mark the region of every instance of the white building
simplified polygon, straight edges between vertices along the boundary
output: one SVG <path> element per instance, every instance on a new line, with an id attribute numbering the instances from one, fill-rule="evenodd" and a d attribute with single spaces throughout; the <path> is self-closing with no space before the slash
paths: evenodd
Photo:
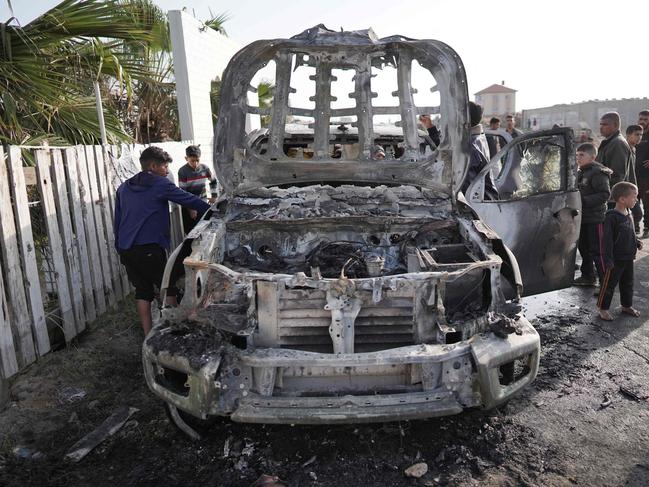
<path id="1" fill-rule="evenodd" d="M 182 139 L 201 145 L 203 161 L 211 166 L 214 126 L 211 108 L 210 96 L 211 82 L 221 75 L 233 55 L 241 48 L 239 44 L 208 27 L 185 11 L 171 10 L 168 14 L 171 37 L 179 116 Z"/>
<path id="2" fill-rule="evenodd" d="M 574 128 L 576 134 L 599 134 L 599 119 L 606 112 L 615 111 L 620 114 L 622 130 L 631 124 L 636 124 L 638 120 L 638 113 L 642 110 L 649 109 L 649 97 L 640 98 L 592 100 L 576 103 L 555 105 L 548 107 L 522 110 L 522 129 L 529 130 L 541 130 L 551 128 L 556 125 Z"/>
<path id="3" fill-rule="evenodd" d="M 515 114 L 515 102 L 516 90 L 506 87 L 503 80 L 501 85 L 494 84 L 474 94 L 475 98 L 475 102 L 483 107 L 483 114 L 484 118 L 498 117 L 503 118 L 508 114 Z"/>

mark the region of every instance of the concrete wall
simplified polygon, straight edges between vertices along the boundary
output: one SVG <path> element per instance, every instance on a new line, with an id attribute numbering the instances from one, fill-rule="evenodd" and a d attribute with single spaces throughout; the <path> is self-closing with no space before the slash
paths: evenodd
<path id="1" fill-rule="evenodd" d="M 562 126 L 572 127 L 578 135 L 580 131 L 590 129 L 594 134 L 599 134 L 599 120 L 601 115 L 609 111 L 616 111 L 620 113 L 623 131 L 628 125 L 637 123 L 639 110 L 649 109 L 649 98 L 635 98 L 614 100 L 592 100 L 580 103 L 557 105 L 548 107 L 523 110 L 521 128 L 525 130 L 539 130 L 551 128 L 555 124 Z"/>
<path id="2" fill-rule="evenodd" d="M 210 95 L 211 83 L 215 78 L 220 77 L 232 56 L 241 48 L 239 44 L 209 28 L 205 27 L 203 23 L 184 11 L 172 10 L 168 12 L 171 36 L 181 133 L 182 140 L 193 140 L 195 144 L 200 144 L 202 151 L 202 161 L 212 167 L 212 145 L 214 128 L 211 110 Z"/>

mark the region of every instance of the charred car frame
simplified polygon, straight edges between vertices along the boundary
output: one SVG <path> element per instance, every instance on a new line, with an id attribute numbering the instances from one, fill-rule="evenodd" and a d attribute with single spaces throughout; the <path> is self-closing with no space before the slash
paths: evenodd
<path id="1" fill-rule="evenodd" d="M 185 295 L 179 308 L 166 308 L 143 346 L 144 371 L 150 389 L 167 403 L 175 422 L 188 433 L 195 434 L 187 423 L 223 415 L 240 422 L 295 423 L 328 423 L 384 421 L 455 414 L 472 407 L 493 408 L 533 381 L 539 364 L 539 336 L 521 312 L 520 296 L 571 285 L 580 210 L 572 157 L 571 133 L 565 129 L 527 135 L 509 143 L 470 186 L 465 196 L 458 192 L 465 177 L 470 152 L 466 78 L 460 57 L 442 42 L 394 37 L 379 39 L 370 31 L 334 32 L 318 26 L 288 40 L 257 41 L 235 55 L 224 74 L 220 111 L 215 139 L 215 166 L 225 192 L 170 258 L 163 287 L 167 287 L 171 266 L 185 248 Z M 270 109 L 249 104 L 252 77 L 271 61 L 275 66 L 275 93 Z M 307 69 L 314 93 L 307 108 L 290 103 L 292 74 Z M 436 82 L 429 87 L 437 104 L 416 104 L 412 70 L 417 62 Z M 375 104 L 375 73 L 385 69 L 394 74 L 393 104 Z M 338 70 L 351 75 L 350 107 L 337 107 L 332 89 Z M 438 114 L 441 142 L 438 148 L 416 124 L 420 114 Z M 484 200 L 483 179 L 488 171 L 494 171 L 504 196 L 496 201 Z M 247 122 L 252 114 L 270 118 L 267 129 L 251 130 Z M 388 127 L 377 122 L 377 116 L 394 116 L 401 123 Z M 372 150 L 380 142 L 387 156 L 377 161 Z"/>

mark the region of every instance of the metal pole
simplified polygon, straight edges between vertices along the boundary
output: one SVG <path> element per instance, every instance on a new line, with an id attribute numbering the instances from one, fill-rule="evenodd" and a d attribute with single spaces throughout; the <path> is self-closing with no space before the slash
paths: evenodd
<path id="1" fill-rule="evenodd" d="M 99 124 L 101 141 L 103 145 L 107 145 L 107 140 L 103 110 L 100 88 L 98 81 L 94 81 L 94 86 L 96 101 L 96 106 Z"/>

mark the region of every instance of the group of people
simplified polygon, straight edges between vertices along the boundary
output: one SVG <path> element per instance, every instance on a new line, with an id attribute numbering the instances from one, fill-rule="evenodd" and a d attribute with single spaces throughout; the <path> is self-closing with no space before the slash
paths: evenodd
<path id="1" fill-rule="evenodd" d="M 581 276 L 574 281 L 575 285 L 594 286 L 600 284 L 597 305 L 600 317 L 608 321 L 613 319 L 609 309 L 615 288 L 619 285 L 623 313 L 639 317 L 639 312 L 633 308 L 633 263 L 638 249 L 642 247 L 639 225 L 649 201 L 649 109 L 639 113 L 639 123 L 626 127 L 626 138 L 620 133 L 620 115 L 612 111 L 601 116 L 600 131 L 604 138 L 598 149 L 592 143 L 583 143 L 577 148 L 578 182 L 583 211 L 578 248 L 582 259 Z M 184 231 L 188 234 L 217 197 L 217 181 L 209 168 L 200 162 L 201 151 L 198 146 L 186 147 L 186 163 L 178 172 L 179 188 L 167 178 L 171 156 L 161 148 L 152 146 L 142 152 L 140 158 L 141 171 L 118 187 L 115 208 L 115 245 L 135 291 L 136 306 L 145 336 L 152 327 L 151 304 L 162 281 L 170 245 L 170 228 L 168 203 L 173 202 L 181 206 Z M 470 101 L 471 151 L 468 172 L 461 190 L 465 192 L 468 186 L 489 162 L 491 155 L 500 148 L 485 137 L 481 123 L 483 112 L 481 106 Z M 165 303 L 172 306 L 177 304 L 177 289 L 173 286 L 184 271 L 182 255 L 173 266 Z M 439 144 L 440 134 L 428 116 L 421 116 L 420 121 L 435 144 Z M 498 192 L 491 176 L 488 172 L 485 177 L 485 199 L 498 199 Z M 514 116 L 507 116 L 507 130 L 514 139 L 522 133 L 515 128 Z M 643 238 L 649 238 L 649 226 L 645 218 Z M 492 117 L 489 125 L 498 129 L 500 120 Z M 209 183 L 210 197 L 206 192 Z"/>
<path id="2" fill-rule="evenodd" d="M 644 231 L 640 235 L 640 223 L 643 218 L 643 206 L 646 211 L 649 198 L 649 110 L 642 110 L 637 124 L 628 125 L 623 137 L 620 128 L 620 115 L 615 112 L 605 113 L 600 120 L 600 134 L 604 138 L 597 149 L 592 143 L 584 143 L 578 146 L 576 153 L 578 169 L 577 181 L 582 203 L 582 220 L 578 248 L 582 258 L 581 275 L 573 283 L 582 286 L 596 286 L 599 279 L 597 307 L 600 318 L 609 322 L 614 319 L 609 310 L 615 289 L 619 287 L 620 294 L 621 312 L 636 317 L 640 314 L 633 306 L 633 264 L 637 252 L 643 245 L 641 239 L 649 238 L 649 226 L 644 216 Z"/>
<path id="3" fill-rule="evenodd" d="M 596 286 L 599 279 L 597 307 L 600 318 L 609 322 L 614 319 L 609 310 L 615 289 L 619 287 L 622 313 L 636 317 L 640 314 L 633 306 L 633 264 L 637 251 L 642 248 L 642 239 L 649 238 L 649 225 L 645 216 L 644 231 L 640 235 L 640 223 L 649 203 L 649 109 L 639 112 L 638 123 L 626 127 L 626 138 L 620 132 L 620 115 L 616 112 L 605 113 L 600 119 L 600 132 L 603 138 L 598 149 L 591 143 L 583 143 L 577 148 L 576 157 L 578 168 L 577 180 L 582 203 L 582 219 L 578 248 L 582 259 L 581 276 L 574 280 L 575 285 Z M 480 105 L 470 102 L 469 111 L 471 130 L 471 155 L 466 177 L 461 190 L 464 194 L 469 185 L 488 164 L 490 160 L 500 149 L 497 136 L 489 137 L 485 136 L 481 123 L 483 113 Z M 498 199 L 499 195 L 490 173 L 485 174 L 485 199 Z M 522 134 L 515 126 L 513 117 L 507 116 L 508 131 L 514 139 Z M 494 117 L 490 121 L 490 129 L 500 128 L 500 120 Z"/>
<path id="4" fill-rule="evenodd" d="M 207 201 L 207 182 L 211 193 L 209 203 L 216 200 L 217 182 L 210 169 L 200 162 L 201 149 L 197 146 L 186 147 L 186 163 L 178 172 L 179 187 L 167 178 L 172 157 L 160 147 L 151 146 L 142 151 L 139 160 L 142 171 L 124 182 L 117 190 L 114 220 L 115 245 L 130 281 L 135 288 L 136 307 L 144 333 L 148 334 L 152 326 L 151 303 L 154 299 L 156 290 L 162 283 L 170 242 L 169 201 L 182 206 L 184 231 L 188 233 L 210 207 Z M 166 305 L 177 305 L 177 289 L 173 286 L 184 270 L 182 265 L 174 265 L 166 297 Z"/>

